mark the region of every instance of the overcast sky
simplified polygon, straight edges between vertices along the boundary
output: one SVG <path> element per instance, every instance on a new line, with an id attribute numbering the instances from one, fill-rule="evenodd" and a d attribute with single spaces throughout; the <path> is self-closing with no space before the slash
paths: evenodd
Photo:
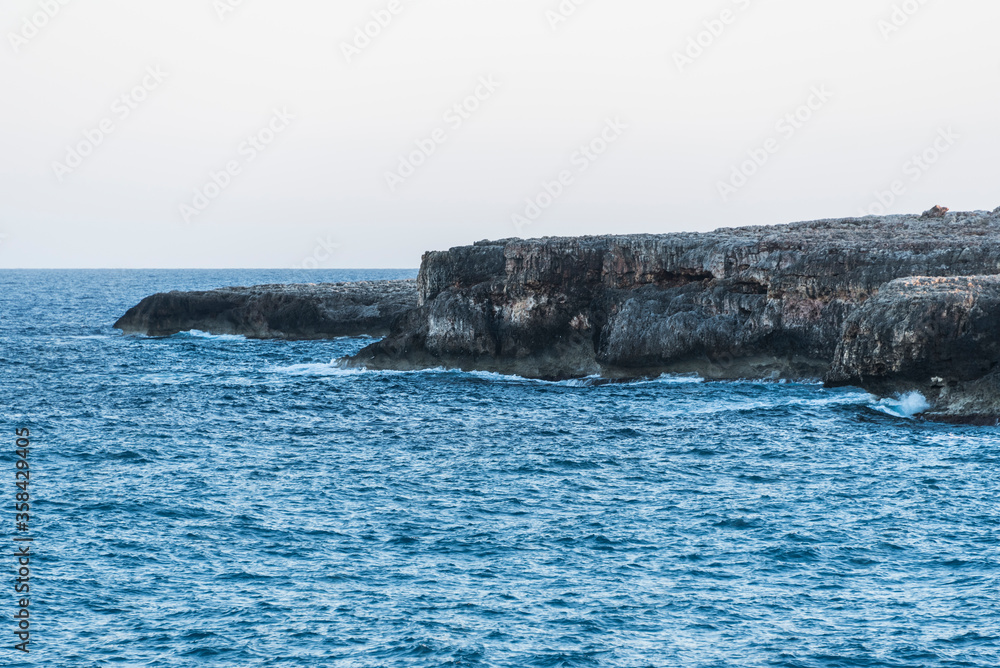
<path id="1" fill-rule="evenodd" d="M 1000 5 L 996 0 L 841 0 L 835 3 L 798 0 L 326 0 L 7 0 L 0 16 L 0 91 L 0 267 L 417 267 L 422 252 L 491 238 L 694 230 L 886 212 L 918 212 L 937 204 L 957 209 L 992 209 L 1000 205 L 997 177 L 1000 54 L 996 39 Z"/>

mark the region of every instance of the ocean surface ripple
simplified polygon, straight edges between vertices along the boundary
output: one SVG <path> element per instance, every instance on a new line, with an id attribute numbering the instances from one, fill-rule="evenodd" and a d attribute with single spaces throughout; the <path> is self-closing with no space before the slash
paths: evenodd
<path id="1" fill-rule="evenodd" d="M 1 390 L 9 452 L 15 427 L 31 428 L 34 544 L 32 654 L 14 653 L 12 559 L 4 562 L 0 665 L 54 667 L 102 666 L 571 667 L 672 667 L 999 666 L 1000 660 L 998 549 L 1000 430 L 932 424 L 892 411 L 862 391 L 791 383 L 707 383 L 677 376 L 621 385 L 582 381 L 548 383 L 490 374 L 437 370 L 409 373 L 351 371 L 334 362 L 371 341 L 274 342 L 191 333 L 161 338 L 125 337 L 109 326 L 132 304 L 152 292 L 244 284 L 410 277 L 414 271 L 327 271 L 309 273 L 272 271 L 2 271 Z M 4 455 L 4 543 L 11 546 L 13 457 Z"/>

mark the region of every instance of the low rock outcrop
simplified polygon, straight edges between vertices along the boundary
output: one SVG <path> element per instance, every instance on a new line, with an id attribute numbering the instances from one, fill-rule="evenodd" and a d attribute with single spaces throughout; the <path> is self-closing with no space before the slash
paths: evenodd
<path id="1" fill-rule="evenodd" d="M 199 330 L 214 334 L 239 334 L 249 338 L 318 339 L 360 335 L 383 336 L 388 333 L 394 320 L 417 305 L 417 285 L 415 280 L 399 280 L 330 284 L 268 285 L 249 287 L 230 287 L 207 291 L 161 293 L 145 298 L 113 325 L 128 334 L 168 336 L 184 331 Z"/>

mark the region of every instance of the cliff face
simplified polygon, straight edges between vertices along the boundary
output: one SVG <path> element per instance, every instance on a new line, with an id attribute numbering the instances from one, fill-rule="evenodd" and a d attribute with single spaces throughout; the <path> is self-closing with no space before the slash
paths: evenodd
<path id="1" fill-rule="evenodd" d="M 417 286 L 414 280 L 327 284 L 275 285 L 224 288 L 210 291 L 161 293 L 148 297 L 127 312 L 114 326 L 128 334 L 167 336 L 194 329 L 216 334 L 240 334 L 249 338 L 316 339 L 361 335 L 381 336 L 387 334 L 393 321 L 400 315 L 415 307 L 417 302 Z"/>
<path id="2" fill-rule="evenodd" d="M 708 378 L 822 377 L 830 371 L 846 319 L 890 281 L 908 276 L 1000 275 L 1000 209 L 996 212 L 949 213 L 942 219 L 895 216 L 821 221 L 778 226 L 723 229 L 711 233 L 505 240 L 425 254 L 419 277 L 419 307 L 400 319 L 387 338 L 361 351 L 351 362 L 371 368 L 411 369 L 439 366 L 487 370 L 551 379 L 601 374 L 608 377 L 635 377 L 670 372 L 697 372 Z"/>
<path id="3" fill-rule="evenodd" d="M 857 385 L 879 395 L 918 390 L 933 403 L 929 416 L 969 422 L 995 423 L 1000 413 L 1000 276 L 916 277 L 896 280 L 883 287 L 878 294 L 848 316 L 827 381 L 836 385 Z"/>

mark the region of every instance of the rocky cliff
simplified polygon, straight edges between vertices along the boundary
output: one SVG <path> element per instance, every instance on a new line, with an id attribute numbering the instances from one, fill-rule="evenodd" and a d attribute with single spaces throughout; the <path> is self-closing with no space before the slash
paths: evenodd
<path id="1" fill-rule="evenodd" d="M 148 297 L 127 312 L 114 326 L 128 334 L 168 336 L 184 331 L 199 330 L 215 334 L 240 334 L 249 338 L 316 339 L 361 335 L 382 336 L 388 333 L 394 320 L 417 305 L 417 283 L 412 280 L 325 284 L 275 285 L 224 288 L 210 291 L 161 293 Z"/>
<path id="2" fill-rule="evenodd" d="M 424 255 L 419 278 L 419 306 L 399 319 L 387 338 L 363 350 L 348 363 L 374 368 L 408 369 L 438 366 L 497 371 L 538 378 L 559 379 L 599 374 L 611 378 L 631 378 L 673 372 L 695 372 L 712 379 L 753 378 L 854 378 L 873 389 L 894 387 L 890 378 L 881 386 L 869 375 L 843 361 L 842 334 L 850 317 L 897 278 L 1000 275 L 1000 209 L 993 212 L 942 212 L 941 217 L 894 216 L 828 220 L 777 226 L 728 228 L 702 234 L 641 235 L 489 241 Z M 895 304 L 909 295 L 906 283 L 898 283 L 885 298 Z M 867 313 L 879 313 L 889 302 L 873 301 Z M 900 327 L 921 327 L 918 320 L 900 320 Z M 863 325 L 857 324 L 858 339 L 865 339 Z"/>

